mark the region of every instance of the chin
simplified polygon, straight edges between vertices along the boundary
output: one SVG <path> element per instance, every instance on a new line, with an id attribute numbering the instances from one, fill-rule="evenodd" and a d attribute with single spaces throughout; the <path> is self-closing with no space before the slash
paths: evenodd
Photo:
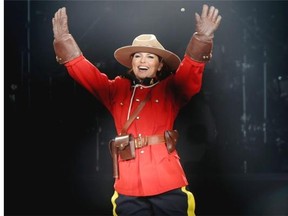
<path id="1" fill-rule="evenodd" d="M 146 76 L 142 76 L 140 77 L 136 77 L 140 80 L 142 80 L 148 77 Z"/>

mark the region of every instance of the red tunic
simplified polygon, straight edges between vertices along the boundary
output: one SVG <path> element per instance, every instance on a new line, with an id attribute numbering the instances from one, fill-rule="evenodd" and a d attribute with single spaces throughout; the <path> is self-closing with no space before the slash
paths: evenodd
<path id="1" fill-rule="evenodd" d="M 180 108 L 188 102 L 192 96 L 199 92 L 201 87 L 204 68 L 205 64 L 193 61 L 187 56 L 185 56 L 175 74 L 168 77 L 155 85 L 149 87 L 140 85 L 132 87 L 130 80 L 118 76 L 110 81 L 106 75 L 102 73 L 83 56 L 81 56 L 65 64 L 68 71 L 71 76 L 97 98 L 110 112 L 113 116 L 117 132 L 120 133 L 129 113 L 129 108 L 131 103 L 130 115 L 150 90 L 151 92 L 151 98 L 145 105 L 138 116 L 131 125 L 127 132 L 135 136 L 142 135 L 147 135 L 164 134 L 164 130 L 171 130 Z M 136 150 L 136 158 L 132 160 L 124 161 L 119 160 L 119 179 L 115 180 L 114 188 L 118 193 L 133 196 L 147 196 L 159 194 L 173 189 L 188 185 L 186 177 L 182 167 L 176 150 L 169 155 L 164 142 L 157 145 L 150 145 Z"/>

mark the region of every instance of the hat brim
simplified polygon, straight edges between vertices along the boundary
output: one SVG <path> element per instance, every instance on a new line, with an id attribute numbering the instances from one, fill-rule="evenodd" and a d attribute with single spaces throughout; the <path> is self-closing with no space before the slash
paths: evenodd
<path id="1" fill-rule="evenodd" d="M 114 56 L 117 61 L 124 66 L 128 68 L 132 68 L 131 62 L 131 58 L 132 54 L 139 52 L 145 52 L 152 53 L 159 56 L 163 58 L 165 64 L 172 70 L 176 70 L 178 67 L 181 61 L 179 57 L 175 54 L 168 50 L 165 50 L 151 47 L 141 46 L 125 46 L 120 48 L 119 48 L 114 52 Z"/>

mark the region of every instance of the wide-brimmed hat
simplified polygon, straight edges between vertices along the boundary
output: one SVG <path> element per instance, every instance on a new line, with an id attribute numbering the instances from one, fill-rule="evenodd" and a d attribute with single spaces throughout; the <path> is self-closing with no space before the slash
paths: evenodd
<path id="1" fill-rule="evenodd" d="M 165 49 L 160 43 L 157 39 L 155 35 L 151 34 L 144 34 L 137 36 L 133 41 L 132 45 L 121 47 L 117 49 L 114 53 L 114 57 L 118 62 L 126 67 L 131 68 L 131 58 L 132 54 L 139 52 L 145 52 L 152 53 L 161 57 L 166 65 L 172 70 L 173 70 L 177 69 L 181 61 L 179 57 L 177 55 L 170 51 Z"/>

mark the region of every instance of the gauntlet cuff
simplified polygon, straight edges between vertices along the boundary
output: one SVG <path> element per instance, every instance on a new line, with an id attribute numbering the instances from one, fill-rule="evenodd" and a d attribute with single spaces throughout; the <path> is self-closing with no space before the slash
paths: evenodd
<path id="1" fill-rule="evenodd" d="M 82 53 L 76 42 L 71 34 L 67 34 L 65 35 L 59 39 L 54 39 L 53 45 L 56 56 L 56 61 L 60 64 L 64 64 L 73 59 L 81 55 Z"/>
<path id="2" fill-rule="evenodd" d="M 196 33 L 194 33 L 186 49 L 186 54 L 192 59 L 199 62 L 207 62 L 211 59 L 212 55 L 212 53 L 213 41 L 211 37 L 208 37 L 204 35 L 200 35 Z"/>

